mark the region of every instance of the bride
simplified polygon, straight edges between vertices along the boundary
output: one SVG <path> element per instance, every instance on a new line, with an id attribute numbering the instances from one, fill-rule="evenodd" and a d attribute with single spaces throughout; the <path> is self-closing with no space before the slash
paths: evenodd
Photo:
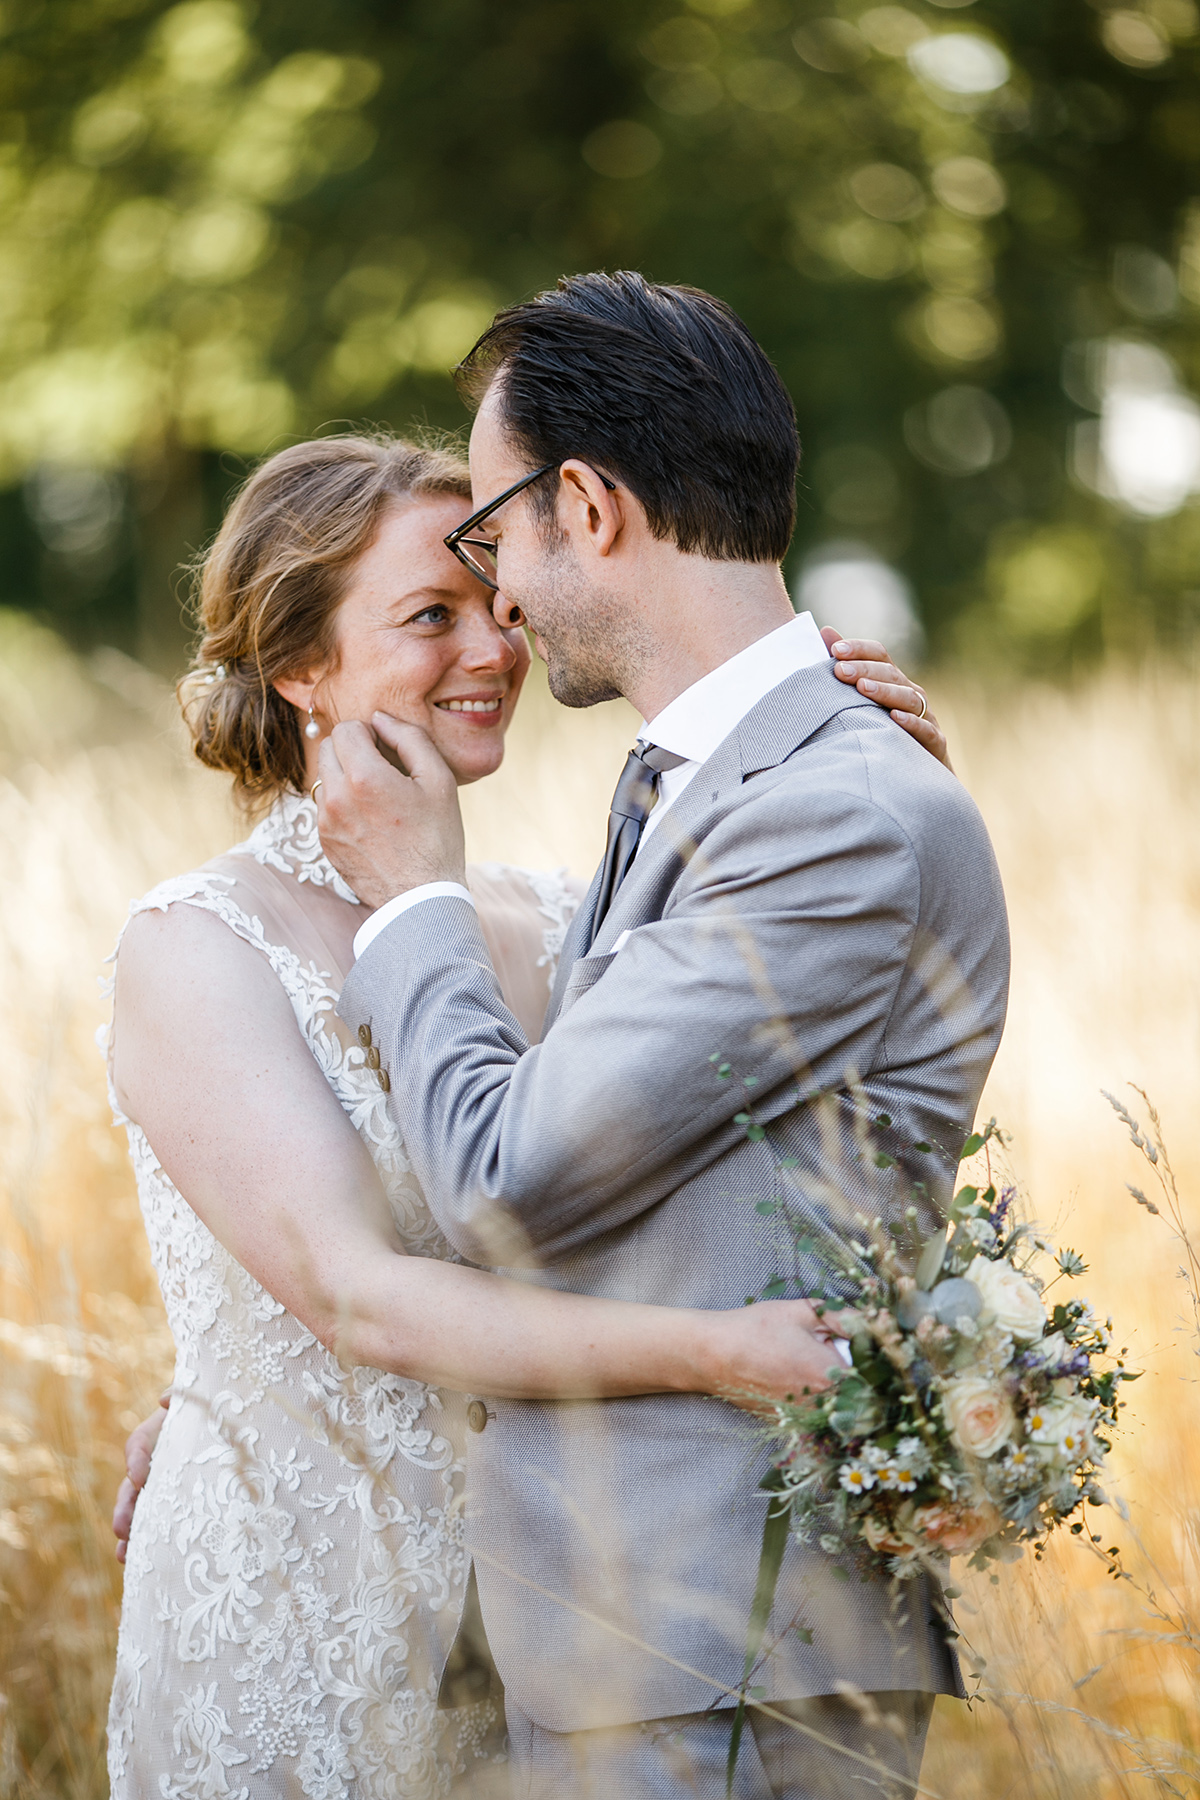
<path id="1" fill-rule="evenodd" d="M 561 1294 L 461 1265 L 431 1219 L 385 1105 L 388 1082 L 366 1027 L 353 1039 L 334 1011 L 364 908 L 322 855 L 311 798 L 319 742 L 337 721 L 384 711 L 426 729 L 461 784 L 495 771 L 530 658 L 523 631 L 496 624 L 491 595 L 442 544 L 471 498 L 466 468 L 447 455 L 381 436 L 328 438 L 275 455 L 241 489 L 197 582 L 202 644 L 180 694 L 200 761 L 231 774 L 239 798 L 266 814 L 242 845 L 136 901 L 119 945 L 109 1062 L 114 1108 L 128 1132 L 145 1224 L 177 1351 L 169 1408 L 129 1533 L 124 1599 L 108 1732 L 113 1800 L 257 1800 L 289 1794 L 315 1800 L 426 1800 L 500 1756 L 502 1720 L 492 1698 L 439 1711 L 439 1685 L 468 1591 L 460 1521 L 466 1431 L 487 1429 L 486 1395 L 544 1399 L 653 1393 L 780 1393 L 823 1382 L 829 1335 L 805 1301 L 707 1313 Z M 494 966 L 510 1008 L 535 1039 L 576 892 L 559 876 L 488 864 L 470 875 Z M 913 725 L 920 695 L 884 663 L 873 695 Z M 941 735 L 927 719 L 917 735 L 940 754 Z"/>

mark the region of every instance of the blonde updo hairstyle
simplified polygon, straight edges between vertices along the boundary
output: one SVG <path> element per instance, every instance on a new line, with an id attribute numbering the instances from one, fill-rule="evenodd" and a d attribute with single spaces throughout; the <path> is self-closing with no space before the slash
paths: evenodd
<path id="1" fill-rule="evenodd" d="M 333 436 L 292 446 L 268 459 L 242 487 L 194 576 L 193 603 L 202 634 L 192 669 L 179 683 L 179 698 L 198 759 L 207 766 L 232 774 L 237 798 L 251 810 L 267 804 L 283 790 L 302 791 L 306 783 L 302 723 L 296 708 L 277 693 L 274 683 L 335 662 L 335 617 L 356 560 L 370 546 L 388 507 L 426 496 L 454 495 L 469 504 L 471 492 L 467 465 L 453 454 L 382 434 Z"/>

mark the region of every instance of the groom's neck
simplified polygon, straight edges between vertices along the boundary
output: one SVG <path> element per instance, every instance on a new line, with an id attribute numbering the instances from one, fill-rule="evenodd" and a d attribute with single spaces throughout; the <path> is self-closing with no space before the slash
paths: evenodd
<path id="1" fill-rule="evenodd" d="M 719 562 L 676 553 L 654 572 L 655 578 L 639 597 L 645 633 L 640 640 L 641 653 L 625 677 L 624 694 L 644 718 L 651 722 L 678 695 L 751 644 L 787 623 L 794 614 L 778 565 Z"/>

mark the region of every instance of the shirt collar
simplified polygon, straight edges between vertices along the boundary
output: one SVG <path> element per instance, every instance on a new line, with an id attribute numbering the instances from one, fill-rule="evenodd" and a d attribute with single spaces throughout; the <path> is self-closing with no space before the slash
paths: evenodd
<path id="1" fill-rule="evenodd" d="M 828 652 L 810 612 L 804 612 L 759 639 L 683 691 L 650 722 L 643 724 L 639 737 L 699 764 L 706 761 L 759 701 L 783 681 L 801 669 L 828 661 Z"/>

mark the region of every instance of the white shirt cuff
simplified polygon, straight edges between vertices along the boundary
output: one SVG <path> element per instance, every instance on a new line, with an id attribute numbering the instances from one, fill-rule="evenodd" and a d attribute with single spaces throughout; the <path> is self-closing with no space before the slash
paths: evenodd
<path id="1" fill-rule="evenodd" d="M 415 887 L 387 902 L 373 913 L 358 930 L 353 941 L 353 952 L 356 960 L 362 957 L 376 937 L 404 912 L 425 900 L 437 897 L 455 897 L 466 901 L 474 910 L 476 901 L 464 885 L 452 882 L 434 882 Z"/>

